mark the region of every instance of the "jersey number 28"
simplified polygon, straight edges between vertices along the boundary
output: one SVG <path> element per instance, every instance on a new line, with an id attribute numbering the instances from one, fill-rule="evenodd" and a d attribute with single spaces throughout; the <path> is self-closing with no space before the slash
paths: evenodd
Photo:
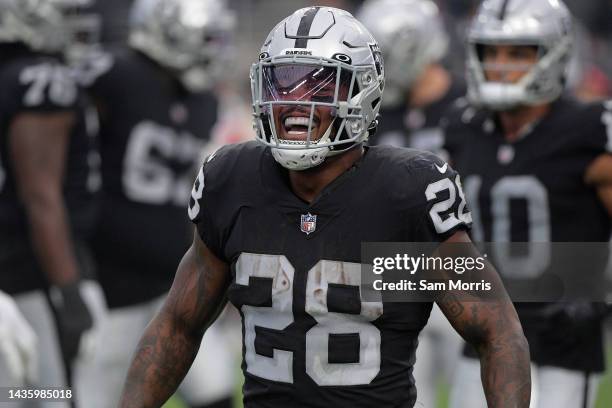
<path id="1" fill-rule="evenodd" d="M 305 332 L 305 365 L 307 375 L 320 386 L 344 386 L 368 384 L 379 374 L 381 361 L 381 335 L 379 329 L 371 323 L 383 314 L 383 302 L 362 302 L 359 295 L 361 275 L 360 264 L 321 260 L 307 272 L 304 311 L 317 322 Z M 295 269 L 285 256 L 242 253 L 236 263 L 236 283 L 254 291 L 256 286 L 271 288 L 271 303 L 264 306 L 243 305 L 241 309 L 244 319 L 245 364 L 247 372 L 258 377 L 278 382 L 293 383 L 294 351 L 274 348 L 269 352 L 256 351 L 256 337 L 266 331 L 287 332 L 284 336 L 289 342 L 300 343 L 302 334 L 288 328 L 295 322 L 294 309 L 294 287 Z M 354 345 L 358 350 L 350 362 L 331 355 L 331 342 Z M 332 292 L 340 297 L 333 298 Z"/>

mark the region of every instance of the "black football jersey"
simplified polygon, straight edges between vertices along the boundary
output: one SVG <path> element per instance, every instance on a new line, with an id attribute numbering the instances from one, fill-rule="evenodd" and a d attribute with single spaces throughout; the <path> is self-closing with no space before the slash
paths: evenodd
<path id="1" fill-rule="evenodd" d="M 188 199 L 193 179 L 202 161 L 202 152 L 216 119 L 217 103 L 214 97 L 207 93 L 188 93 L 171 74 L 142 54 L 128 48 L 122 48 L 109 53 L 109 67 L 91 86 L 90 91 L 100 106 L 100 139 L 102 159 L 103 190 L 100 222 L 97 227 L 93 244 L 100 272 L 100 279 L 111 307 L 138 303 L 162 294 L 169 289 L 176 267 L 192 240 L 193 227 L 184 217 L 184 207 Z"/>
<path id="2" fill-rule="evenodd" d="M 441 149 L 443 142 L 443 135 L 440 126 L 440 122 L 444 115 L 450 108 L 455 100 L 465 95 L 465 83 L 459 79 L 454 78 L 451 86 L 447 92 L 442 98 L 423 108 L 409 108 L 404 105 L 381 109 L 380 114 L 381 118 L 377 132 L 370 139 L 370 145 L 388 145 L 414 148 L 437 153 Z"/>
<path id="3" fill-rule="evenodd" d="M 362 242 L 441 242 L 457 231 L 470 227 L 456 214 L 462 207 L 455 193 L 457 174 L 431 153 L 385 146 L 366 148 L 366 153 L 353 167 L 335 180 L 310 204 L 299 199 L 288 186 L 287 172 L 274 161 L 270 149 L 254 141 L 243 144 L 223 147 L 206 161 L 194 185 L 188 213 L 205 244 L 221 259 L 231 265 L 232 282 L 227 295 L 241 313 L 243 324 L 244 403 L 246 407 L 318 407 L 341 406 L 364 407 L 412 407 L 416 398 L 412 369 L 418 334 L 427 321 L 432 303 L 363 302 L 360 293 L 360 254 Z M 440 188 L 431 187 L 430 201 L 425 192 L 431 184 Z M 440 210 L 439 202 L 446 202 L 444 213 Z"/>
<path id="4" fill-rule="evenodd" d="M 23 203 L 19 197 L 9 145 L 8 131 L 13 121 L 21 113 L 49 113 L 69 111 L 76 113 L 76 123 L 71 131 L 65 165 L 63 189 L 72 235 L 75 240 L 85 240 L 93 227 L 95 215 L 95 195 L 100 187 L 95 108 L 90 104 L 73 79 L 68 68 L 55 58 L 32 53 L 25 46 L 13 44 L 0 46 L 0 86 L 2 90 L 0 94 L 0 289 L 13 293 L 43 288 L 46 282 L 30 242 L 29 226 Z"/>
<path id="5" fill-rule="evenodd" d="M 514 242 L 607 242 L 610 236 L 610 223 L 608 214 L 599 200 L 595 189 L 584 182 L 585 171 L 594 159 L 612 149 L 611 104 L 581 104 L 567 97 L 553 103 L 551 111 L 515 143 L 507 143 L 491 113 L 470 107 L 465 101 L 459 101 L 445 122 L 445 146 L 456 169 L 461 172 L 467 201 L 470 205 L 474 221 L 472 235 L 473 241 Z M 531 303 L 518 303 L 517 310 L 530 345 L 532 360 L 539 364 L 591 371 L 603 371 L 603 351 L 601 326 L 596 323 L 578 333 L 568 328 L 567 336 L 576 339 L 576 345 L 568 350 L 541 332 L 542 319 L 537 310 L 544 305 Z M 541 253 L 520 254 L 522 262 L 536 262 Z M 605 268 L 605 263 L 589 265 L 589 273 L 598 273 L 595 269 Z M 542 274 L 551 265 L 543 262 L 541 269 Z"/>

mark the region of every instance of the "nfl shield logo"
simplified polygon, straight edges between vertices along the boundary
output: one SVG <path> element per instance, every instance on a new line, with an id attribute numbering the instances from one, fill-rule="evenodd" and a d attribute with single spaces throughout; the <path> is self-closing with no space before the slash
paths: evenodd
<path id="1" fill-rule="evenodd" d="M 305 215 L 301 215 L 301 223 L 300 227 L 301 231 L 307 234 L 308 235 L 313 232 L 314 232 L 316 228 L 316 224 L 317 216 L 309 213 Z"/>

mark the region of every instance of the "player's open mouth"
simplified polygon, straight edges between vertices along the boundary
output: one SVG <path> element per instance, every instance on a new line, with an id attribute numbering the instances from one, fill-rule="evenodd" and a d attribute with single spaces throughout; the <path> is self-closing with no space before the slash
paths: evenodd
<path id="1" fill-rule="evenodd" d="M 282 123 L 285 135 L 289 137 L 286 137 L 291 140 L 306 140 L 309 130 L 310 118 L 306 116 L 296 116 L 289 114 L 283 118 Z M 312 125 L 311 129 L 311 136 L 313 139 L 316 134 L 317 136 L 317 131 L 319 122 L 317 118 L 313 117 Z"/>

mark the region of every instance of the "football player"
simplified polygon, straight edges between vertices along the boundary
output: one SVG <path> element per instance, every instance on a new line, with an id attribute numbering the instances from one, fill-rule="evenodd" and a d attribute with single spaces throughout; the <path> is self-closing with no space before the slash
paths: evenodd
<path id="1" fill-rule="evenodd" d="M 381 48 L 386 66 L 385 92 L 380 113 L 382 119 L 376 134 L 369 138 L 369 144 L 384 144 L 415 148 L 436 152 L 442 147 L 442 135 L 439 125 L 441 117 L 449 108 L 454 100 L 465 95 L 465 86 L 463 80 L 453 77 L 440 61 L 446 54 L 449 40 L 436 4 L 430 0 L 368 0 L 362 7 L 357 17 L 370 31 L 377 40 Z"/>
<path id="2" fill-rule="evenodd" d="M 131 356 L 145 327 L 159 307 L 171 285 L 176 267 L 189 244 L 194 229 L 184 215 L 184 203 L 188 201 L 193 179 L 202 161 L 202 152 L 216 119 L 217 101 L 211 90 L 220 72 L 228 39 L 233 23 L 233 15 L 222 2 L 215 0 L 139 0 L 134 3 L 131 18 L 129 45 L 109 50 L 107 69 L 88 87 L 99 106 L 103 186 L 100 221 L 95 230 L 93 247 L 101 283 L 108 300 L 109 313 L 102 329 L 102 341 L 106 345 L 78 378 L 80 405 L 88 408 L 116 406 Z M 208 347 L 198 359 L 181 387 L 181 395 L 191 407 L 230 407 L 234 385 L 233 355 L 219 332 L 212 329 L 204 342 Z"/>
<path id="3" fill-rule="evenodd" d="M 21 311 L 39 337 L 38 368 L 41 386 L 68 386 L 72 365 L 84 350 L 83 334 L 89 329 L 103 306 L 102 292 L 92 280 L 91 260 L 85 242 L 93 225 L 95 213 L 95 194 L 100 185 L 96 165 L 96 135 L 86 116 L 86 100 L 71 77 L 67 68 L 57 56 L 66 47 L 71 30 L 65 18 L 70 0 L 8 1 L 0 2 L 0 78 L 2 91 L 0 101 L 0 288 L 13 296 Z"/>
<path id="4" fill-rule="evenodd" d="M 243 323 L 244 402 L 246 407 L 413 406 L 417 395 L 411 373 L 418 335 L 429 315 L 432 303 L 395 303 L 363 300 L 360 293 L 360 263 L 361 241 L 469 242 L 466 232 L 470 223 L 455 172 L 434 154 L 392 147 L 367 147 L 363 144 L 375 126 L 384 87 L 384 68 L 378 45 L 367 29 L 346 11 L 328 7 L 310 7 L 298 10 L 275 27 L 265 41 L 251 75 L 257 141 L 223 147 L 207 159 L 194 183 L 188 213 L 197 228 L 192 245 L 182 260 L 168 298 L 144 334 L 133 361 L 123 393 L 121 407 L 159 407 L 173 393 L 197 353 L 203 333 L 228 298 L 241 312 Z M 510 300 L 470 304 L 448 299 L 439 304 L 457 329 L 479 349 L 483 363 L 483 381 L 491 406 L 527 407 L 530 391 L 528 348 Z M 448 216 L 439 215 L 442 201 Z"/>
<path id="5" fill-rule="evenodd" d="M 380 45 L 385 63 L 385 92 L 380 113 L 381 118 L 376 135 L 369 137 L 369 144 L 384 144 L 409 147 L 440 153 L 443 137 L 439 124 L 443 114 L 447 112 L 456 99 L 465 95 L 466 90 L 464 81 L 451 75 L 441 62 L 446 53 L 449 40 L 436 4 L 430 0 L 370 0 L 365 3 L 356 17 L 369 29 Z M 435 407 L 439 381 L 449 384 L 462 342 L 438 308 L 434 306 L 428 323 L 420 335 L 414 372 L 419 395 L 418 402 L 424 407 Z"/>
<path id="6" fill-rule="evenodd" d="M 606 242 L 610 235 L 610 215 L 612 211 L 612 155 L 612 106 L 608 103 L 582 104 L 563 94 L 567 64 L 570 57 L 572 41 L 572 18 L 564 4 L 556 0 L 487 0 L 482 5 L 469 31 L 468 66 L 469 105 L 460 102 L 449 119 L 446 128 L 446 146 L 456 167 L 463 173 L 466 196 L 474 214 L 473 238 L 477 241 L 512 242 Z M 517 308 L 530 346 L 532 360 L 535 365 L 533 406 L 540 408 L 554 407 L 573 408 L 593 406 L 597 376 L 605 369 L 601 321 L 605 311 L 599 304 L 578 302 L 567 304 L 519 304 Z M 484 394 L 473 384 L 481 376 L 475 353 L 468 349 L 458 371 L 451 407 L 485 407 Z M 516 261 L 537 263 L 543 253 L 533 252 Z M 598 268 L 593 260 L 588 266 L 589 273 L 596 274 Z M 545 262 L 537 273 L 544 273 L 549 265 Z"/>

